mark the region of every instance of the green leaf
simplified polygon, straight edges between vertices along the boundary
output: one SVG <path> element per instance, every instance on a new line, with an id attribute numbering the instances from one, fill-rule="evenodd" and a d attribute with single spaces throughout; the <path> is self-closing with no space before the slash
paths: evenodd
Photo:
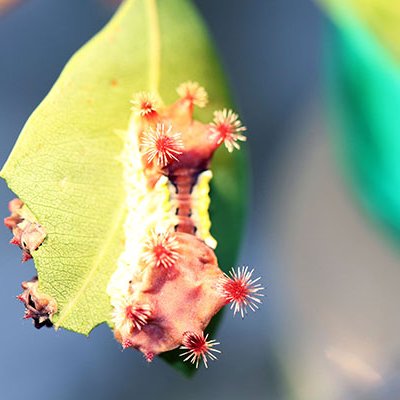
<path id="1" fill-rule="evenodd" d="M 73 56 L 48 95 L 28 120 L 14 149 L 1 173 L 9 186 L 27 205 L 48 233 L 45 243 L 34 254 L 41 291 L 56 298 L 59 310 L 54 319 L 55 326 L 87 335 L 97 325 L 104 322 L 110 323 L 110 304 L 106 291 L 107 284 L 116 267 L 116 262 L 123 249 L 123 225 L 126 212 L 125 195 L 122 183 L 122 166 L 118 160 L 124 143 L 114 131 L 127 128 L 131 112 L 129 101 L 134 92 L 158 90 L 166 104 L 176 98 L 175 88 L 182 82 L 188 80 L 198 81 L 209 92 L 210 104 L 195 115 L 202 121 L 211 121 L 213 111 L 230 105 L 226 82 L 202 20 L 190 1 L 174 0 L 126 0 L 106 27 Z M 213 159 L 212 207 L 213 234 L 219 242 L 217 254 L 221 268 L 231 268 L 237 253 L 243 223 L 247 189 L 245 153 L 237 152 L 230 154 L 221 149 Z"/>

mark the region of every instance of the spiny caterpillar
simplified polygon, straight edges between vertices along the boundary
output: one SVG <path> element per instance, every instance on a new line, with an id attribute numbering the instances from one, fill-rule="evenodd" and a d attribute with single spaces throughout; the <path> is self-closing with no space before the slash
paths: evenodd
<path id="1" fill-rule="evenodd" d="M 211 221 L 208 214 L 211 173 L 209 169 L 213 154 L 220 145 L 224 144 L 229 152 L 240 148 L 239 141 L 246 141 L 245 130 L 236 113 L 230 110 L 215 111 L 212 123 L 205 124 L 193 118 L 194 107 L 205 107 L 208 101 L 207 91 L 196 82 L 186 82 L 177 87 L 178 101 L 166 107 L 155 93 L 138 93 L 132 100 L 132 115 L 127 132 L 118 132 L 124 141 L 124 148 L 120 158 L 124 171 L 124 185 L 126 194 L 127 216 L 124 224 L 125 246 L 107 288 L 113 310 L 112 317 L 115 338 L 125 348 L 139 349 L 149 361 L 161 353 L 181 347 L 183 360 L 198 366 L 201 360 L 207 368 L 208 359 L 215 360 L 219 350 L 214 347 L 220 343 L 209 339 L 205 331 L 212 317 L 224 306 L 229 304 L 234 313 L 244 318 L 248 308 L 255 311 L 261 302 L 263 288 L 248 267 L 242 267 L 225 274 L 220 270 L 214 251 L 218 243 L 210 234 Z M 14 242 L 22 247 L 25 259 L 41 244 L 46 236 L 44 230 L 30 217 L 26 220 L 20 212 L 24 205 L 18 199 L 10 204 L 11 215 L 5 222 L 15 235 Z M 26 315 L 33 318 L 37 327 L 51 324 L 51 318 L 57 308 L 55 302 L 37 293 L 37 279 L 23 284 L 24 292 L 20 297 L 27 309 Z M 31 246 L 21 246 L 21 236 L 26 237 Z"/>
<path id="2" fill-rule="evenodd" d="M 215 150 L 224 142 L 229 152 L 240 148 L 239 142 L 247 140 L 243 134 L 245 130 L 236 114 L 230 110 L 215 111 L 213 123 L 203 124 L 193 118 L 194 106 L 204 107 L 208 100 L 206 90 L 195 82 L 185 82 L 177 88 L 179 99 L 171 105 L 165 107 L 154 93 L 138 93 L 133 100 L 133 114 L 128 131 L 125 135 L 125 149 L 121 160 L 125 166 L 125 184 L 127 188 L 127 203 L 130 207 L 125 227 L 126 238 L 125 251 L 120 257 L 117 270 L 107 286 L 113 308 L 114 335 L 124 348 L 133 347 L 143 352 L 147 360 L 151 361 L 156 355 L 182 346 L 184 360 L 198 365 L 201 359 L 207 367 L 207 359 L 215 359 L 217 341 L 209 340 L 204 332 L 212 317 L 226 304 L 230 304 L 234 311 L 244 317 L 247 307 L 255 311 L 260 300 L 262 288 L 257 279 L 252 279 L 252 272 L 246 266 L 226 275 L 220 270 L 213 249 L 218 245 L 210 233 L 211 224 L 208 213 L 209 199 L 209 182 L 212 176 L 209 166 Z"/>

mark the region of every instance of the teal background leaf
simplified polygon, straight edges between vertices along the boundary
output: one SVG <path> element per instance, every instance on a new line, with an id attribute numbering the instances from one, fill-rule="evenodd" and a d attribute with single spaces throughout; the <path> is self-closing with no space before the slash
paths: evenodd
<path id="1" fill-rule="evenodd" d="M 400 124 L 399 114 L 400 104 L 400 66 L 395 55 L 365 23 L 354 15 L 349 14 L 345 19 L 339 19 L 329 35 L 329 52 L 328 57 L 329 85 L 332 104 L 332 116 L 337 122 L 335 126 L 336 147 L 346 170 L 361 203 L 370 215 L 398 239 L 400 234 L 400 196 L 398 190 L 400 183 L 400 142 L 399 138 Z"/>

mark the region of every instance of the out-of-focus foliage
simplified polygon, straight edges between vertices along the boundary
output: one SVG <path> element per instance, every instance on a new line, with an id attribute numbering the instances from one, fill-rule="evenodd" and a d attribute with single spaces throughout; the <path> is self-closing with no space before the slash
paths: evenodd
<path id="1" fill-rule="evenodd" d="M 355 17 L 370 30 L 394 57 L 400 64 L 400 1 L 396 0 L 320 0 L 334 16 L 339 23 L 343 21 L 348 21 L 352 18 Z"/>
<path id="2" fill-rule="evenodd" d="M 350 175 L 363 205 L 399 238 L 400 230 L 400 135 L 400 2 L 381 0 L 355 0 L 351 1 L 325 0 L 334 17 L 335 24 L 327 38 L 330 76 L 331 112 L 333 116 L 338 149 Z"/>

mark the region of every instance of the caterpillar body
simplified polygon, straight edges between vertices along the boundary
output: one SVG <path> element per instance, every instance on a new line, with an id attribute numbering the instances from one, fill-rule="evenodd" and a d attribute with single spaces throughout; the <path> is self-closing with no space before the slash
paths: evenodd
<path id="1" fill-rule="evenodd" d="M 114 309 L 115 336 L 124 346 L 140 349 L 149 361 L 156 355 L 183 346 L 185 359 L 197 364 L 202 359 L 207 367 L 207 357 L 215 360 L 215 341 L 209 341 L 204 332 L 211 319 L 225 304 L 232 303 L 235 312 L 241 312 L 243 317 L 247 304 L 254 310 L 260 300 L 262 287 L 251 279 L 252 272 L 245 268 L 229 277 L 220 270 L 214 251 L 217 243 L 210 233 L 211 224 L 208 213 L 209 200 L 210 162 L 215 151 L 223 142 L 230 152 L 239 147 L 239 141 L 245 141 L 244 129 L 235 113 L 227 110 L 217 111 L 211 124 L 203 124 L 193 118 L 194 106 L 206 106 L 207 96 L 205 89 L 195 82 L 186 82 L 177 89 L 180 98 L 170 106 L 159 105 L 159 100 L 152 94 L 139 93 L 133 100 L 133 116 L 126 138 L 126 150 L 122 160 L 129 166 L 136 160 L 135 172 L 127 173 L 128 196 L 133 183 L 130 178 L 144 182 L 148 189 L 140 205 L 148 204 L 147 214 L 157 215 L 155 220 L 138 221 L 135 206 L 130 210 L 135 228 L 126 224 L 127 254 L 122 255 L 120 265 L 109 285 L 109 293 Z M 144 243 L 130 263 L 126 261 L 136 243 Z M 159 196 L 165 186 L 169 187 L 164 195 Z M 139 191 L 135 185 L 132 200 Z M 139 224 L 142 233 L 137 232 Z"/>

